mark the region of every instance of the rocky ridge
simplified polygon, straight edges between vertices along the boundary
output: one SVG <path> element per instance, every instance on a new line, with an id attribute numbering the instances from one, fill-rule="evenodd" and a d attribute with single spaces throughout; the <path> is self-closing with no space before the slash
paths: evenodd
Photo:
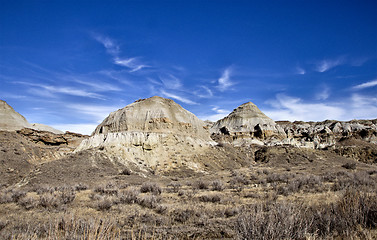
<path id="1" fill-rule="evenodd" d="M 104 151 L 118 161 L 126 165 L 132 164 L 140 169 L 146 170 L 150 168 L 163 171 L 167 171 L 178 166 L 199 170 L 200 168 L 196 162 L 191 160 L 196 155 L 204 152 L 216 144 L 211 139 L 203 121 L 199 120 L 195 115 L 184 109 L 172 100 L 155 96 L 147 99 L 138 100 L 122 109 L 112 113 L 97 127 L 92 136 L 88 139 L 84 140 L 76 150 L 77 152 L 87 149 L 98 148 Z"/>

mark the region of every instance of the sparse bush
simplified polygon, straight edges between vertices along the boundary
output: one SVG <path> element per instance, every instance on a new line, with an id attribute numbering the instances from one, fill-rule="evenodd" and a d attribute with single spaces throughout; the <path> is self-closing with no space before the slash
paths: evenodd
<path id="1" fill-rule="evenodd" d="M 4 190 L 0 192 L 0 204 L 3 203 L 17 202 L 22 198 L 25 196 L 26 196 L 26 192 L 18 189 L 7 189 L 9 190 Z"/>
<path id="2" fill-rule="evenodd" d="M 124 169 L 119 173 L 122 175 L 131 175 L 132 173 L 130 169 L 126 168 Z"/>
<path id="3" fill-rule="evenodd" d="M 96 186 L 94 189 L 94 193 L 95 192 L 112 196 L 116 196 L 117 195 L 119 190 L 116 185 L 112 182 L 109 182 L 109 183 Z"/>
<path id="4" fill-rule="evenodd" d="M 86 184 L 82 183 L 79 183 L 75 185 L 74 188 L 76 191 L 81 191 L 86 190 L 90 187 Z"/>
<path id="5" fill-rule="evenodd" d="M 332 238 L 334 236 L 338 236 L 341 238 L 348 238 L 361 227 L 366 228 L 373 228 L 377 227 L 377 201 L 376 196 L 372 195 L 363 194 L 353 189 L 348 189 L 343 196 L 338 202 L 327 205 L 316 205 L 312 207 L 306 207 L 302 205 L 293 203 L 273 203 L 269 202 L 252 205 L 239 216 L 236 223 L 237 239 L 304 239 L 310 236 L 322 239 Z"/>
<path id="6" fill-rule="evenodd" d="M 37 207 L 39 203 L 38 199 L 30 196 L 27 196 L 23 198 L 18 202 L 19 205 L 23 207 L 27 210 Z"/>
<path id="7" fill-rule="evenodd" d="M 150 208 L 152 209 L 157 207 L 159 202 L 160 202 L 160 198 L 155 196 L 156 195 L 143 195 L 145 196 L 140 196 L 137 201 L 139 205 L 143 207 Z"/>
<path id="8" fill-rule="evenodd" d="M 159 214 L 163 214 L 166 213 L 168 208 L 166 207 L 168 206 L 162 205 L 157 205 L 155 209 L 155 212 Z"/>
<path id="9" fill-rule="evenodd" d="M 226 188 L 225 187 L 224 183 L 220 180 L 216 180 L 211 183 L 212 187 L 212 191 L 222 191 Z"/>
<path id="10" fill-rule="evenodd" d="M 0 204 L 8 203 L 13 202 L 12 194 L 11 193 L 6 191 L 2 191 L 1 193 L 0 191 Z"/>
<path id="11" fill-rule="evenodd" d="M 61 202 L 64 204 L 67 204 L 73 202 L 76 196 L 76 193 L 74 191 L 70 190 L 65 190 L 60 193 Z"/>
<path id="12" fill-rule="evenodd" d="M 210 202 L 214 203 L 219 202 L 221 201 L 221 197 L 219 195 L 215 194 L 211 194 L 207 195 L 203 195 L 198 197 L 199 201 L 204 202 Z"/>
<path id="13" fill-rule="evenodd" d="M 196 216 L 196 212 L 192 209 L 176 209 L 171 212 L 171 218 L 176 222 L 183 223 L 183 224 L 187 222 L 187 221 L 195 216 Z"/>
<path id="14" fill-rule="evenodd" d="M 279 182 L 288 183 L 289 178 L 290 180 L 290 175 L 286 174 L 269 174 L 266 179 L 267 182 L 270 183 Z"/>
<path id="15" fill-rule="evenodd" d="M 44 193 L 53 193 L 55 190 L 55 188 L 51 186 L 47 185 L 39 185 L 35 187 L 34 190 L 38 195 L 40 195 Z"/>
<path id="16" fill-rule="evenodd" d="M 140 192 L 145 193 L 150 192 L 155 195 L 160 195 L 162 192 L 162 190 L 160 186 L 155 183 L 147 182 L 143 184 L 140 189 Z"/>
<path id="17" fill-rule="evenodd" d="M 229 207 L 231 208 L 227 208 L 224 212 L 224 214 L 227 218 L 232 217 L 238 214 L 239 213 L 239 209 L 236 207 Z"/>
<path id="18" fill-rule="evenodd" d="M 57 208 L 62 205 L 61 204 L 60 198 L 54 193 L 43 193 L 41 196 L 40 194 L 39 205 L 45 208 L 51 209 L 56 208 Z"/>
<path id="19" fill-rule="evenodd" d="M 355 170 L 356 168 L 356 163 L 354 162 L 349 162 L 341 166 L 344 168 L 351 170 Z"/>
<path id="20" fill-rule="evenodd" d="M 205 181 L 201 179 L 199 179 L 199 180 L 195 182 L 192 186 L 193 189 L 196 190 L 203 190 L 208 189 L 209 185 L 208 182 Z"/>
<path id="21" fill-rule="evenodd" d="M 177 182 L 172 182 L 167 185 L 169 187 L 169 191 L 172 192 L 176 193 L 180 190 L 181 186 L 181 184 Z"/>
<path id="22" fill-rule="evenodd" d="M 135 188 L 130 188 L 128 189 L 122 190 L 118 195 L 120 203 L 129 204 L 131 204 L 136 203 L 140 192 Z"/>
<path id="23" fill-rule="evenodd" d="M 0 231 L 6 227 L 7 223 L 6 221 L 0 220 Z"/>
<path id="24" fill-rule="evenodd" d="M 103 198 L 97 201 L 96 204 L 96 208 L 99 210 L 103 211 L 108 210 L 114 205 L 114 200 L 109 197 L 103 197 Z"/>

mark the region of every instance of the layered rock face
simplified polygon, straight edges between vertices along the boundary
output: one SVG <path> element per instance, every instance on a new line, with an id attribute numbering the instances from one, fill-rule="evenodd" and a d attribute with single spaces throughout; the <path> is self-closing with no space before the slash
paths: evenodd
<path id="1" fill-rule="evenodd" d="M 352 138 L 364 141 L 373 144 L 377 144 L 377 119 L 373 120 L 354 120 L 346 122 L 342 121 L 327 120 L 322 122 L 289 122 L 285 121 L 277 122 L 284 130 L 287 136 L 287 139 L 281 143 L 288 143 L 294 146 L 321 149 L 333 147 L 341 141 Z"/>
<path id="2" fill-rule="evenodd" d="M 259 109 L 255 104 L 249 102 L 242 105 L 235 109 L 226 117 L 218 121 L 211 127 L 210 132 L 215 135 L 221 136 L 230 136 L 233 143 L 244 143 L 251 139 L 255 139 L 257 142 L 273 138 L 281 139 L 285 137 L 285 131 L 271 119 L 262 112 Z"/>
<path id="3" fill-rule="evenodd" d="M 62 134 L 63 132 L 46 125 L 36 123 L 32 124 L 27 121 L 25 117 L 24 117 L 13 109 L 13 108 L 4 101 L 0 99 L 0 130 L 9 131 L 14 131 L 19 130 L 23 128 L 30 128 L 36 130 L 44 131 L 48 131 L 57 134 Z"/>
<path id="4" fill-rule="evenodd" d="M 80 144 L 76 151 L 81 151 L 86 149 L 98 147 L 117 160 L 126 165 L 132 164 L 140 169 L 152 168 L 156 170 L 168 170 L 171 168 L 179 166 L 185 166 L 193 169 L 197 168 L 197 164 L 191 161 L 190 157 L 214 144 L 208 132 L 205 128 L 204 122 L 198 119 L 195 115 L 184 109 L 172 100 L 155 96 L 147 99 L 138 100 L 122 109 L 111 113 L 96 129 L 91 137 Z"/>
<path id="5" fill-rule="evenodd" d="M 333 148 L 341 141 L 348 138 L 359 139 L 368 143 L 377 144 L 377 120 L 355 120 L 347 122 L 335 121 L 328 120 L 323 122 L 291 122 L 285 121 L 275 122 L 263 113 L 253 103 L 249 102 L 238 107 L 226 117 L 216 122 L 211 128 L 212 138 L 219 142 L 226 142 L 230 143 L 234 146 L 243 146 L 253 144 L 267 146 L 291 145 L 297 147 L 301 147 L 315 149 L 320 149 Z"/>

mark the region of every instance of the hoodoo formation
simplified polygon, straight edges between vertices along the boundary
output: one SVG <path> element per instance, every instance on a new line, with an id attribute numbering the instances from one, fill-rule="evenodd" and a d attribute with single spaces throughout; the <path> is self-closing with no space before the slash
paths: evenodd
<path id="1" fill-rule="evenodd" d="M 257 139 L 255 143 L 263 144 L 261 141 L 274 137 L 280 139 L 284 138 L 286 136 L 284 130 L 271 119 L 264 114 L 256 105 L 251 102 L 246 102 L 248 103 L 243 104 L 232 111 L 229 115 L 222 119 L 218 121 L 212 126 L 210 130 L 213 134 L 224 137 L 230 136 L 232 141 L 240 143 L 252 139 Z"/>

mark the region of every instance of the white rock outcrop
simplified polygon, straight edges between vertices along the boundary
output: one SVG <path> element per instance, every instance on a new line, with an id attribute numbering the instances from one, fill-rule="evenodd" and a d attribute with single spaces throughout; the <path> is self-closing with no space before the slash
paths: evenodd
<path id="1" fill-rule="evenodd" d="M 218 121 L 210 128 L 210 132 L 214 134 L 223 134 L 228 135 L 235 136 L 235 138 L 252 138 L 265 139 L 274 136 L 281 138 L 286 136 L 282 128 L 276 124 L 273 120 L 265 115 L 256 105 L 251 102 L 246 102 L 248 103 L 243 104 L 232 111 L 229 115 L 222 119 Z"/>
<path id="2" fill-rule="evenodd" d="M 84 140 L 76 150 L 77 151 L 93 148 L 98 148 L 105 152 L 114 159 L 126 165 L 131 163 L 138 166 L 141 169 L 152 168 L 158 170 L 168 170 L 178 165 L 182 165 L 191 168 L 197 168 L 198 165 L 191 161 L 191 156 L 196 154 L 215 145 L 205 127 L 205 123 L 197 118 L 194 114 L 184 109 L 172 100 L 155 96 L 147 99 L 139 100 L 123 108 L 111 113 L 96 129 L 90 138 Z"/>

